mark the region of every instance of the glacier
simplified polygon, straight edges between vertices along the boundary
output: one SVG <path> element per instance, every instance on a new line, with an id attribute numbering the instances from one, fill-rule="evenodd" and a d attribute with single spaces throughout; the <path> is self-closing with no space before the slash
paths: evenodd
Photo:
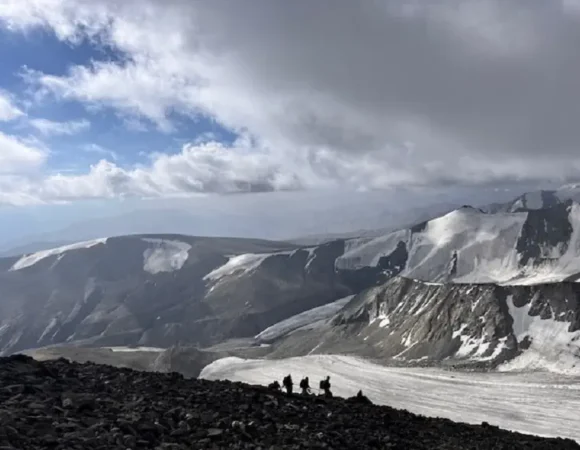
<path id="1" fill-rule="evenodd" d="M 225 379 L 253 384 L 267 385 L 276 379 L 280 380 L 290 372 L 296 381 L 308 375 L 316 387 L 320 379 L 330 374 L 333 394 L 343 397 L 355 396 L 359 389 L 374 402 L 428 416 L 443 417 L 456 421 L 478 424 L 483 421 L 519 432 L 537 435 L 570 438 L 580 442 L 580 429 L 578 425 L 578 412 L 580 408 L 580 378 L 573 378 L 547 373 L 504 374 L 500 373 L 473 373 L 451 372 L 438 369 L 416 369 L 387 367 L 374 364 L 364 359 L 346 356 L 326 355 L 314 355 L 278 360 L 251 360 L 232 357 L 224 358 L 211 363 L 202 370 L 200 377 L 211 380 Z"/>
<path id="2" fill-rule="evenodd" d="M 144 271 L 154 274 L 162 272 L 172 272 L 181 269 L 187 260 L 189 251 L 192 245 L 184 242 L 171 240 L 145 238 L 142 240 L 152 245 L 152 247 L 145 250 L 143 254 L 144 263 L 143 267 Z"/>
<path id="3" fill-rule="evenodd" d="M 490 214 L 471 207 L 460 208 L 440 217 L 408 229 L 400 230 L 370 239 L 354 239 L 347 243 L 344 254 L 336 260 L 335 267 L 339 270 L 352 270 L 379 266 L 382 258 L 389 258 L 402 244 L 406 252 L 405 264 L 397 274 L 409 278 L 432 282 L 477 283 L 493 283 L 511 285 L 525 285 L 563 281 L 580 274 L 580 205 L 571 202 L 564 211 L 564 205 L 560 205 L 558 210 L 548 210 L 546 218 L 536 219 L 540 211 L 501 212 Z M 527 237 L 526 225 L 530 220 L 530 214 L 536 214 L 533 219 L 543 221 L 544 228 L 555 223 L 562 228 L 567 222 L 571 228 L 570 238 L 551 245 L 540 241 L 537 236 Z M 521 247 L 532 244 L 538 253 L 535 257 L 524 260 Z M 548 230 L 537 230 L 537 223 L 530 225 L 532 232 L 549 234 Z M 565 217 L 558 215 L 560 210 L 565 212 Z"/>

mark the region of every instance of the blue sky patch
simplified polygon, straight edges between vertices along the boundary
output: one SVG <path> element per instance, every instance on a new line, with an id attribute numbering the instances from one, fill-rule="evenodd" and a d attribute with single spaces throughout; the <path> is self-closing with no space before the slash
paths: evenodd
<path id="1" fill-rule="evenodd" d="M 104 158 L 122 167 L 129 167 L 137 163 L 147 163 L 149 153 L 177 153 L 185 143 L 193 142 L 201 136 L 210 135 L 219 141 L 227 144 L 233 142 L 237 135 L 221 126 L 210 118 L 198 116 L 194 118 L 173 115 L 169 117 L 175 127 L 174 132 L 166 133 L 158 131 L 155 126 L 145 120 L 146 130 L 128 126 L 127 120 L 119 116 L 117 111 L 108 107 L 87 109 L 81 102 L 55 98 L 50 95 L 39 101 L 33 101 L 30 88 L 23 75 L 26 69 L 56 76 L 65 76 L 72 67 L 78 65 L 86 66 L 98 61 L 121 61 L 124 55 L 85 39 L 76 44 L 60 41 L 52 32 L 37 28 L 22 33 L 9 31 L 0 27 L 0 88 L 13 95 L 18 105 L 29 117 L 10 122 L 0 123 L 0 131 L 24 138 L 34 136 L 43 141 L 51 150 L 46 169 L 50 173 L 60 172 L 75 173 L 85 173 L 89 166 Z M 29 120 L 44 119 L 57 122 L 67 122 L 85 120 L 90 122 L 90 127 L 71 135 L 44 135 L 34 128 Z"/>

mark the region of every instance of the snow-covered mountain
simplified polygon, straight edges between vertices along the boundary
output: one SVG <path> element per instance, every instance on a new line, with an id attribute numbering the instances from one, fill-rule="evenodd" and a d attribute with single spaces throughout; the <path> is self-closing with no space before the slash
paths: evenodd
<path id="1" fill-rule="evenodd" d="M 334 270 L 335 259 L 345 251 L 342 241 L 306 249 L 287 243 L 241 239 L 199 238 L 176 235 L 146 235 L 109 238 L 74 244 L 17 257 L 0 259 L 0 351 L 7 352 L 61 343 L 82 342 L 88 345 L 141 345 L 157 347 L 168 347 L 177 343 L 212 345 L 229 338 L 253 336 L 274 323 L 313 307 L 317 307 L 362 290 L 375 282 L 366 272 L 359 284 L 351 275 L 343 277 Z"/>
<path id="2" fill-rule="evenodd" d="M 341 270 L 357 270 L 364 267 L 378 267 L 390 276 L 399 274 L 410 278 L 433 282 L 527 284 L 575 280 L 580 277 L 580 205 L 568 200 L 550 208 L 509 213 L 487 213 L 471 207 L 463 207 L 436 219 L 372 239 L 347 240 L 345 253 L 337 260 L 336 267 Z"/>
<path id="3" fill-rule="evenodd" d="M 0 260 L 0 351 L 5 353 L 56 344 L 103 346 L 143 346 L 167 348 L 178 344 L 195 345 L 216 352 L 262 345 L 272 357 L 294 356 L 311 352 L 350 352 L 391 362 L 496 365 L 509 360 L 521 366 L 546 365 L 545 355 L 558 355 L 570 368 L 576 363 L 580 310 L 578 295 L 580 272 L 580 205 L 570 200 L 547 208 L 490 213 L 467 206 L 439 217 L 407 228 L 373 237 L 342 239 L 307 247 L 291 243 L 244 239 L 200 238 L 177 235 L 147 235 L 118 237 L 85 242 Z M 534 355 L 529 361 L 519 357 L 522 349 L 525 355 Z"/>
<path id="4" fill-rule="evenodd" d="M 520 210 L 533 210 L 549 208 L 568 201 L 580 202 L 580 183 L 575 183 L 562 186 L 557 189 L 531 191 L 523 194 L 508 202 L 502 203 L 496 203 L 482 207 L 482 210 L 493 213 L 500 212 L 516 212 Z"/>

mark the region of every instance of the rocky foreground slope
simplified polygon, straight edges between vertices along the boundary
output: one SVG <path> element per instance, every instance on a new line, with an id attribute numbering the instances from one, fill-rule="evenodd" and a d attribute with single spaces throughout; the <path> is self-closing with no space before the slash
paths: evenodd
<path id="1" fill-rule="evenodd" d="M 455 423 L 448 420 L 427 418 L 381 406 L 369 405 L 355 400 L 307 398 L 270 391 L 266 388 L 222 381 L 188 380 L 177 374 L 147 373 L 90 364 L 70 363 L 63 359 L 49 362 L 38 362 L 26 356 L 18 355 L 0 359 L 0 449 L 174 449 L 205 449 L 238 448 L 259 449 L 342 448 L 437 449 L 580 449 L 580 445 L 570 440 L 541 438 L 504 431 L 484 424 L 477 426 Z"/>

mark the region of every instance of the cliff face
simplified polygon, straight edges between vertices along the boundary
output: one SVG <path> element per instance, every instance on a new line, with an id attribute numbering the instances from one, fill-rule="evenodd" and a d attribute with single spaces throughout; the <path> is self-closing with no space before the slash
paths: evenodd
<path id="1" fill-rule="evenodd" d="M 553 368 L 559 370 L 574 370 L 580 362 L 580 284 L 566 283 L 526 286 L 500 286 L 492 284 L 469 285 L 429 283 L 398 277 L 382 285 L 372 288 L 355 297 L 336 315 L 317 328 L 296 332 L 280 341 L 273 356 L 286 356 L 293 353 L 305 354 L 312 351 L 319 353 L 352 353 L 397 363 L 492 367 L 505 363 L 514 368 Z"/>

